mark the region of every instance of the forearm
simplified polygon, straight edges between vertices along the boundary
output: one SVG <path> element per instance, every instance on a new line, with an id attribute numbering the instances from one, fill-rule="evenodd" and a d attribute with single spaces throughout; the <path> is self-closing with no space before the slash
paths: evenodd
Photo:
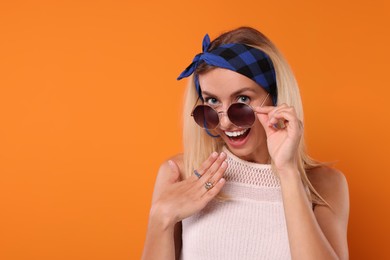
<path id="1" fill-rule="evenodd" d="M 278 172 L 281 180 L 282 193 L 290 246 L 292 257 L 292 259 L 314 259 L 318 260 L 323 259 L 338 259 L 338 257 L 323 233 L 316 219 L 300 178 L 298 170 L 292 169 L 294 170 L 289 169 L 284 172 Z"/>
<path id="2" fill-rule="evenodd" d="M 168 219 L 163 217 L 154 210 L 152 208 L 149 218 L 148 229 L 147 231 L 142 260 L 153 260 L 157 259 L 168 260 L 175 260 L 175 250 L 174 233 L 174 229 L 175 225 L 171 223 Z"/>

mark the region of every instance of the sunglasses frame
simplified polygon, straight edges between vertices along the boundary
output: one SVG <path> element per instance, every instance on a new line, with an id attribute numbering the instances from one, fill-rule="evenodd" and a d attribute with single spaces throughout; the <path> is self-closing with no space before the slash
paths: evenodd
<path id="1" fill-rule="evenodd" d="M 197 107 L 208 107 L 215 111 L 217 113 L 218 117 L 218 124 L 213 128 L 207 128 L 199 125 L 194 118 L 194 120 L 198 126 L 204 129 L 213 130 L 219 127 L 221 121 L 220 119 L 220 115 L 225 113 L 231 123 L 235 126 L 239 128 L 245 128 L 241 126 L 238 126 L 232 122 L 228 114 L 228 111 L 232 105 L 239 104 L 243 104 L 249 107 L 252 111 L 255 116 L 255 112 L 252 106 L 248 104 L 239 102 L 235 102 L 230 104 L 226 111 L 218 111 L 216 110 L 212 107 L 211 106 L 202 104 L 203 105 L 196 105 L 198 102 L 200 98 L 200 96 L 198 96 L 198 98 L 194 106 L 193 107 L 191 114 L 192 117 L 194 117 L 194 112 Z M 269 96 L 271 94 L 267 93 L 267 95 L 263 100 L 261 103 L 260 107 L 262 107 Z M 253 126 L 256 120 L 254 120 L 254 121 L 248 128 Z"/>

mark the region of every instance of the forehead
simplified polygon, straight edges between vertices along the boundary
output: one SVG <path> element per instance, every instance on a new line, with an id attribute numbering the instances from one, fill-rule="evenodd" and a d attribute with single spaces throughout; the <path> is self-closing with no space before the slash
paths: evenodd
<path id="1" fill-rule="evenodd" d="M 255 82 L 249 78 L 241 74 L 234 71 L 222 68 L 215 68 L 203 74 L 199 75 L 199 81 L 201 88 L 202 94 L 210 94 L 217 97 L 221 98 L 230 97 L 233 93 L 237 93 L 241 91 L 248 91 L 260 96 L 267 92 Z"/>

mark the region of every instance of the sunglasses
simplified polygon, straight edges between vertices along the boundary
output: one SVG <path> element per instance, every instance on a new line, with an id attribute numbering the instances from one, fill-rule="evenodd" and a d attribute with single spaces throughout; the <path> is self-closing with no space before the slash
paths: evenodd
<path id="1" fill-rule="evenodd" d="M 237 127 L 246 128 L 252 127 L 255 122 L 256 118 L 255 112 L 252 107 L 247 104 L 243 103 L 232 103 L 227 110 L 226 113 L 229 119 L 231 123 Z M 218 127 L 220 123 L 219 115 L 225 113 L 222 111 L 218 112 L 213 108 L 207 105 L 197 105 L 193 110 L 191 114 L 197 124 L 202 128 L 208 129 L 212 130 Z M 269 92 L 263 100 L 260 106 L 261 107 L 263 106 L 269 95 Z"/>

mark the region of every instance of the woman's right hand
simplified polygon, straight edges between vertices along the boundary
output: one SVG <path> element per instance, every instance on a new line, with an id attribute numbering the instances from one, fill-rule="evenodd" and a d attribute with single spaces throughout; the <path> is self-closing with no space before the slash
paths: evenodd
<path id="1" fill-rule="evenodd" d="M 156 183 L 155 192 L 152 204 L 151 212 L 151 216 L 158 220 L 165 228 L 173 227 L 178 222 L 194 214 L 202 209 L 219 193 L 226 180 L 222 177 L 227 167 L 226 158 L 226 154 L 222 152 L 219 156 L 215 151 L 208 158 L 196 171 L 201 175 L 199 178 L 194 174 L 184 180 L 180 181 L 180 171 L 177 163 L 171 160 L 160 168 L 158 179 Z M 211 182 L 213 185 L 211 189 L 206 188 L 206 182 Z"/>

